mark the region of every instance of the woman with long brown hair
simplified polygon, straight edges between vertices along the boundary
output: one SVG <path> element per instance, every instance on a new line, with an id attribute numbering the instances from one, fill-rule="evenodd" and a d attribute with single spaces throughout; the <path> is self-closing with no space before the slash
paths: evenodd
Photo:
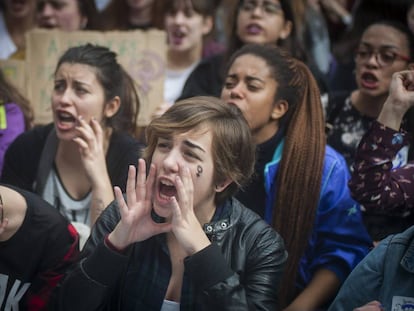
<path id="1" fill-rule="evenodd" d="M 344 159 L 325 143 L 324 121 L 319 91 L 315 80 L 306 65 L 273 46 L 256 44 L 245 46 L 234 54 L 230 60 L 221 97 L 229 104 L 239 106 L 248 121 L 256 145 L 257 158 L 254 177 L 248 186 L 236 196 L 242 203 L 264 217 L 284 238 L 289 255 L 280 293 L 282 310 L 318 310 L 325 307 L 334 297 L 341 283 L 354 267 L 367 253 L 372 243 L 363 225 L 359 206 L 350 196 L 347 186 L 349 175 Z"/>
<path id="2" fill-rule="evenodd" d="M 68 48 L 59 59 L 54 75 L 54 85 L 51 94 L 51 112 L 53 116 L 53 123 L 36 127 L 22 134 L 11 144 L 6 153 L 1 181 L 37 193 L 74 223 L 92 226 L 102 211 L 114 198 L 112 184 L 118 184 L 124 190 L 128 164 L 134 164 L 137 154 L 141 153 L 142 144 L 133 137 L 136 132 L 136 122 L 140 105 L 138 94 L 132 79 L 118 62 L 116 53 L 105 47 L 90 44 Z"/>

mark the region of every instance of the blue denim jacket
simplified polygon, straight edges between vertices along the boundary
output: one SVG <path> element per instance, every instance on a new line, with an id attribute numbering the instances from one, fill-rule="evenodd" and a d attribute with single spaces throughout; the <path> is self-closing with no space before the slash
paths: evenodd
<path id="1" fill-rule="evenodd" d="M 322 268 L 333 271 L 342 283 L 355 266 L 365 257 L 372 245 L 372 241 L 367 232 L 362 220 L 360 206 L 351 198 L 347 183 L 349 179 L 349 172 L 343 157 L 327 145 L 325 153 L 320 199 L 314 226 L 307 250 L 301 260 L 299 268 L 299 277 L 297 281 L 297 287 L 301 290 L 307 286 L 312 279 L 315 272 Z M 265 166 L 265 187 L 267 196 L 266 202 L 265 221 L 271 223 L 275 194 L 276 175 L 282 155 L 283 145 L 283 140 L 276 149 L 272 161 Z"/>
<path id="2" fill-rule="evenodd" d="M 390 236 L 385 239 L 366 256 L 349 276 L 343 285 L 335 300 L 330 307 L 329 311 L 353 310 L 355 308 L 374 300 L 380 301 L 386 311 L 392 311 L 413 310 L 414 306 L 414 225 L 402 233 Z"/>

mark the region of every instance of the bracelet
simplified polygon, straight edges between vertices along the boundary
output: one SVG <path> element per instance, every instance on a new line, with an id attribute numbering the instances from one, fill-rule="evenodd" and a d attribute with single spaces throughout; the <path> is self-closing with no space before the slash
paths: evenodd
<path id="1" fill-rule="evenodd" d="M 109 239 L 109 235 L 108 233 L 105 237 L 104 242 L 105 245 L 111 250 L 115 252 L 123 254 L 124 253 L 125 253 L 126 248 L 119 248 L 114 245 L 113 244 Z"/>

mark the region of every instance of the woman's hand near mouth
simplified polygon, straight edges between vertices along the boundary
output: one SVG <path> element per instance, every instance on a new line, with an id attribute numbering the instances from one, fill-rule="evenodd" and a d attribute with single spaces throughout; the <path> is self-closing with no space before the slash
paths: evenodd
<path id="1" fill-rule="evenodd" d="M 109 203 L 114 200 L 114 195 L 111 182 L 108 173 L 106 162 L 106 145 L 107 145 L 102 128 L 98 121 L 94 118 L 91 119 L 89 123 L 80 116 L 78 120 L 79 124 L 76 129 L 79 134 L 76 138 L 72 139 L 79 147 L 80 156 L 87 176 L 91 183 L 92 198 L 91 205 L 91 225 L 93 225 L 99 216 Z"/>
<path id="2" fill-rule="evenodd" d="M 152 205 L 152 199 L 155 183 L 155 175 L 156 169 L 154 165 L 151 165 L 148 178 L 146 176 L 146 165 L 144 160 L 140 159 L 138 163 L 138 178 L 134 166 L 129 167 L 128 177 L 126 189 L 126 202 L 119 187 L 114 188 L 117 201 L 120 209 L 121 219 L 113 231 L 109 235 L 108 239 L 117 249 L 124 249 L 133 243 L 146 240 L 151 237 L 166 232 L 171 231 L 171 223 L 158 223 L 154 221 L 151 215 Z"/>
<path id="3" fill-rule="evenodd" d="M 194 188 L 193 181 L 188 167 L 180 167 L 180 172 L 179 177 L 177 174 L 175 185 L 176 183 L 177 194 L 178 198 L 172 197 L 173 210 L 172 225 L 172 231 L 178 241 L 183 247 L 187 254 L 189 256 L 201 250 L 211 244 L 194 212 L 194 202 L 193 204 Z"/>

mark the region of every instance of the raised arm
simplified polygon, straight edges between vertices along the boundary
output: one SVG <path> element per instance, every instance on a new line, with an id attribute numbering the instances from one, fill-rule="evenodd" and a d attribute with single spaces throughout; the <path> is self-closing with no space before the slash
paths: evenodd
<path id="1" fill-rule="evenodd" d="M 103 130 L 97 120 L 93 119 L 89 122 L 86 122 L 81 116 L 79 119 L 79 125 L 77 128 L 79 136 L 73 140 L 78 144 L 81 157 L 87 175 L 91 183 L 92 196 L 90 209 L 91 221 L 90 225 L 93 226 L 99 216 L 105 208 L 111 202 L 114 200 L 114 195 L 106 163 L 106 158 L 104 142 L 105 142 Z"/>
<path id="2" fill-rule="evenodd" d="M 355 156 L 354 168 L 349 185 L 353 197 L 362 204 L 367 211 L 394 216 L 401 215 L 412 209 L 414 202 L 414 194 L 411 177 L 414 173 L 414 165 L 410 163 L 398 168 L 393 168 L 393 160 L 401 148 L 409 143 L 409 138 L 407 134 L 400 130 L 402 120 L 408 109 L 414 105 L 414 71 L 402 71 L 394 74 L 390 88 L 390 92 L 377 121 L 374 121 L 369 131 L 365 134 L 360 143 Z"/>
<path id="3" fill-rule="evenodd" d="M 397 131 L 400 129 L 400 126 L 404 116 L 408 109 L 414 106 L 414 71 L 401 71 L 403 72 L 398 72 L 393 75 L 389 91 L 389 96 L 385 102 L 381 112 L 377 120 L 382 124 Z"/>

